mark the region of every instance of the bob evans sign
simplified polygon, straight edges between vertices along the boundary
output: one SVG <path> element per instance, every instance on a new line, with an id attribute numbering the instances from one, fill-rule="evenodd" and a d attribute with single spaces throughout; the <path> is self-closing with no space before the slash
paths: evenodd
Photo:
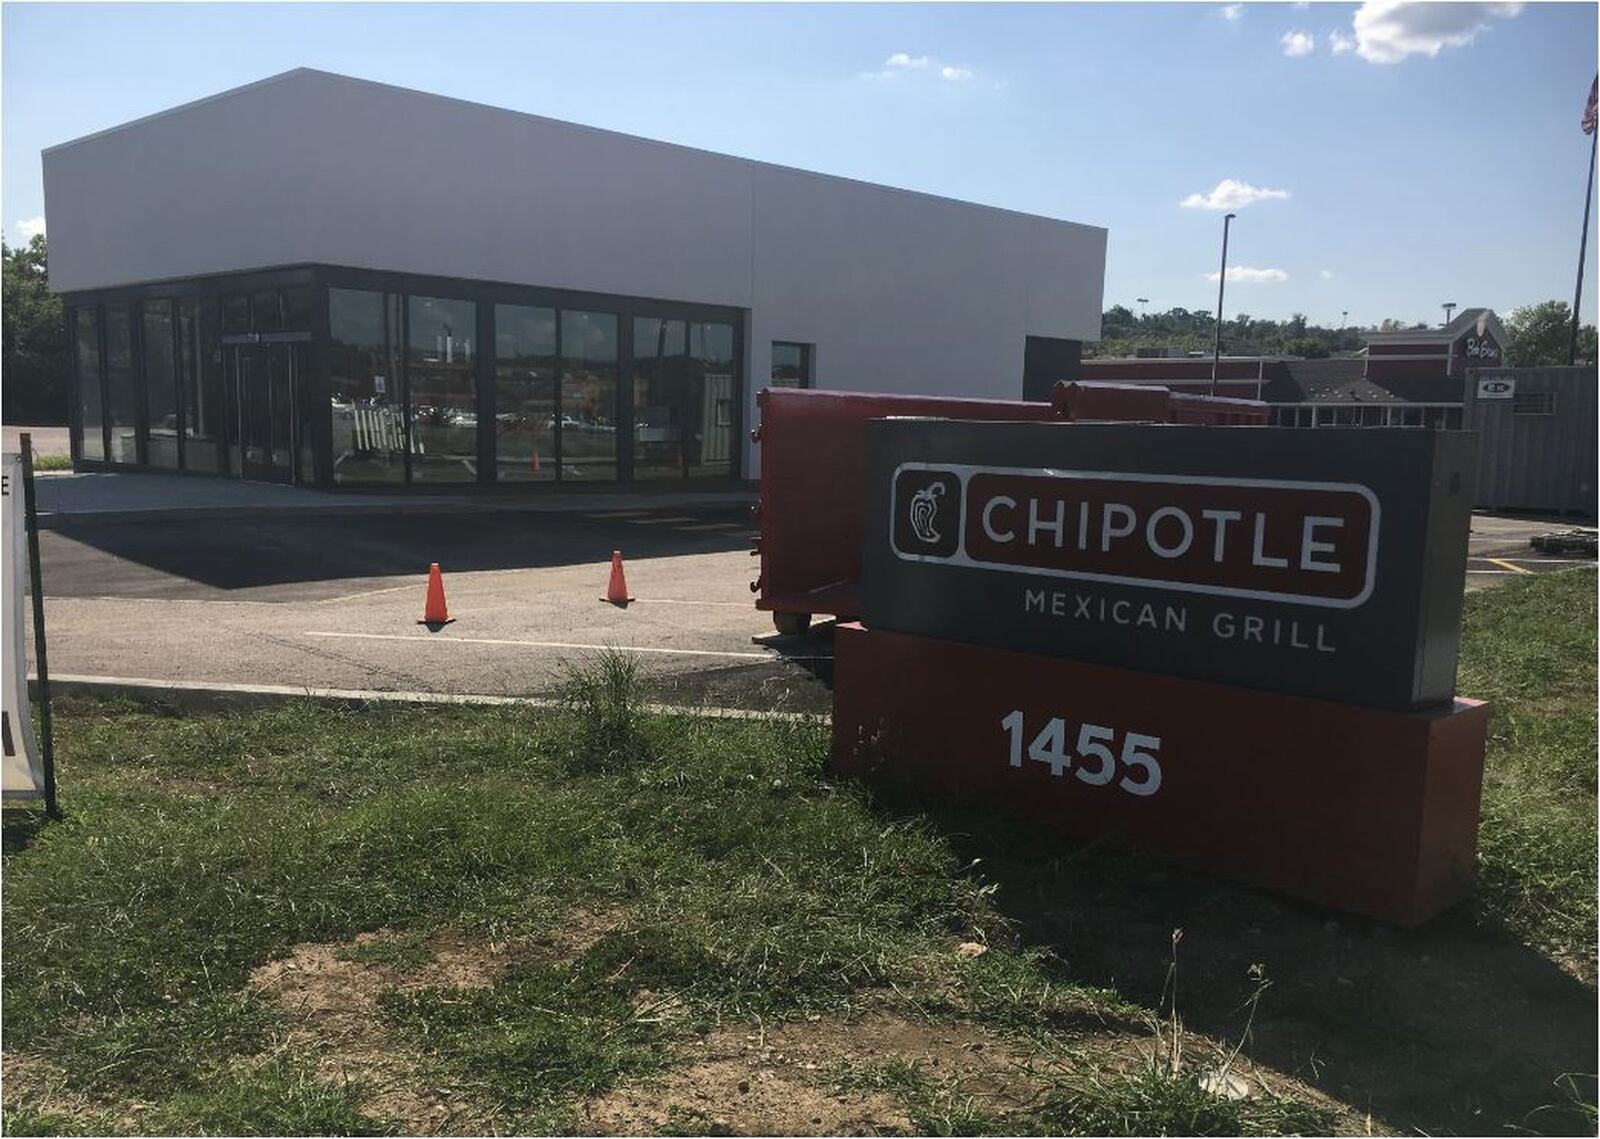
<path id="1" fill-rule="evenodd" d="M 929 420 L 889 420 L 869 424 L 869 516 L 863 580 L 863 621 L 871 627 L 1395 709 L 1423 707 L 1452 697 L 1472 487 L 1472 439 L 1468 436 L 1401 429 L 1353 431 L 1072 424 L 979 424 Z"/>

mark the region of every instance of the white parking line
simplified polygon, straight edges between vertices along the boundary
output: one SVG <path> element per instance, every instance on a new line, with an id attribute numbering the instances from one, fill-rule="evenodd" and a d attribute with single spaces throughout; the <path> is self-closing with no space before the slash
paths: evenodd
<path id="1" fill-rule="evenodd" d="M 73 674 L 54 674 L 51 678 L 53 684 L 98 689 L 153 691 L 157 693 L 190 692 L 202 694 L 251 695 L 376 702 L 497 706 L 518 705 L 540 708 L 564 707 L 562 700 L 548 697 L 462 694 L 385 690 L 343 689 L 208 681 L 193 681 Z M 645 703 L 638 707 L 647 714 L 688 716 L 708 718 L 766 720 L 825 724 L 831 718 L 825 714 Z M 37 682 L 37 674 L 30 674 L 29 680 Z"/>
<path id="2" fill-rule="evenodd" d="M 791 660 L 817 660 L 832 659 L 831 655 L 795 656 L 783 656 L 773 653 L 702 650 L 508 639 L 450 637 L 433 634 L 390 634 L 326 631 L 305 631 L 303 635 L 314 637 L 398 641 L 410 640 L 414 642 L 432 644 L 453 643 L 598 651 L 612 650 L 631 653 L 745 659 L 768 661 Z"/>
<path id="3" fill-rule="evenodd" d="M 422 582 L 390 587 L 375 588 L 331 598 L 319 599 L 315 604 L 330 604 L 411 589 L 417 589 Z"/>

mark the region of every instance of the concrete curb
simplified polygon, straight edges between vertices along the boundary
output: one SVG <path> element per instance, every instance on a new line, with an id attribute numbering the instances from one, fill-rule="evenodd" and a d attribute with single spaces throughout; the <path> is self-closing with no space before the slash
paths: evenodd
<path id="1" fill-rule="evenodd" d="M 362 515 L 424 516 L 441 514 L 472 515 L 603 512 L 620 510 L 687 509 L 720 506 L 753 506 L 757 496 L 754 490 L 697 495 L 626 496 L 598 495 L 592 500 L 577 496 L 555 499 L 475 500 L 419 498 L 393 502 L 339 502 L 336 495 L 329 502 L 310 505 L 222 506 L 39 511 L 38 518 L 41 529 L 56 529 L 69 526 L 127 524 L 151 521 L 261 520 L 340 517 Z"/>
<path id="2" fill-rule="evenodd" d="M 546 709 L 561 707 L 561 701 L 549 697 L 321 688 L 67 674 L 51 676 L 52 695 L 122 696 L 141 701 L 160 702 L 196 710 L 238 710 L 282 704 L 301 699 L 356 708 L 371 704 L 513 706 Z M 649 715 L 822 724 L 830 722 L 829 715 L 651 703 L 638 706 Z M 30 694 L 37 698 L 37 675 L 29 674 Z"/>

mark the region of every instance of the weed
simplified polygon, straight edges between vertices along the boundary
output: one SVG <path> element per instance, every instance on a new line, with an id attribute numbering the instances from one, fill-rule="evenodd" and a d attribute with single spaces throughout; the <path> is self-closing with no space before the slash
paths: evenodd
<path id="1" fill-rule="evenodd" d="M 433 962 L 436 955 L 427 947 L 425 935 L 418 932 L 385 938 L 375 938 L 339 948 L 334 955 L 336 959 L 366 965 L 390 966 L 402 971 L 418 969 Z"/>
<path id="2" fill-rule="evenodd" d="M 1171 1072 L 1164 1061 L 1154 1061 L 1133 1074 L 1063 1085 L 1051 1092 L 1036 1116 L 1042 1128 L 1065 1135 L 1114 1136 L 1328 1134 L 1335 1121 L 1330 1113 L 1305 1102 L 1268 1093 L 1244 1099 L 1222 1097 L 1205 1088 L 1193 1072 Z"/>
<path id="3" fill-rule="evenodd" d="M 634 655 L 608 648 L 587 661 L 567 665 L 559 693 L 573 720 L 573 740 L 566 757 L 571 772 L 609 772 L 650 760 L 653 751 L 640 723 L 638 666 Z"/>

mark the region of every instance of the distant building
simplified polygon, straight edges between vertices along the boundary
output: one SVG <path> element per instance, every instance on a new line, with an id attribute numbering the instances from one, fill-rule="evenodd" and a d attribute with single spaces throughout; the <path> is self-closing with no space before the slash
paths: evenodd
<path id="1" fill-rule="evenodd" d="M 1272 423 L 1284 426 L 1422 426 L 1461 429 L 1469 369 L 1496 368 L 1503 366 L 1506 334 L 1493 310 L 1478 308 L 1464 310 L 1444 327 L 1371 334 L 1360 356 L 1314 360 L 1285 357 L 1223 357 L 1217 369 L 1217 395 L 1258 399 L 1274 404 Z M 1158 383 L 1177 390 L 1210 391 L 1212 372 L 1211 358 L 1151 358 L 1086 359 L 1081 366 L 1084 379 Z"/>

